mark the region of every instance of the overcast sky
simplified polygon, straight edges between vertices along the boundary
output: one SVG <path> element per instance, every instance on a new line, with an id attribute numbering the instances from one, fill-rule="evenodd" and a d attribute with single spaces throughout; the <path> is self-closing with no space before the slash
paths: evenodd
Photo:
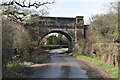
<path id="1" fill-rule="evenodd" d="M 107 11 L 107 6 L 109 2 L 116 1 L 114 0 L 55 0 L 55 3 L 50 5 L 49 8 L 50 8 L 49 11 L 50 12 L 49 16 L 58 17 L 71 17 L 80 16 L 84 16 L 85 24 L 86 24 L 90 16 L 91 17 L 93 15 L 98 14 L 105 13 L 106 9 Z"/>

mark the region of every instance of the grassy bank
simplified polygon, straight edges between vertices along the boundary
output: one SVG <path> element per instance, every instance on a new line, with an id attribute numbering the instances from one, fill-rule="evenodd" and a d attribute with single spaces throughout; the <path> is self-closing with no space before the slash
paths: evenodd
<path id="1" fill-rule="evenodd" d="M 94 64 L 101 67 L 110 73 L 110 76 L 112 76 L 112 78 L 118 78 L 118 75 L 120 78 L 120 69 L 114 67 L 105 63 L 105 62 L 95 59 L 94 59 L 90 57 L 86 56 L 76 53 L 69 53 L 70 56 L 72 56 L 76 57 L 81 58 Z"/>
<path id="2" fill-rule="evenodd" d="M 24 61 L 26 62 L 17 62 L 6 64 L 6 66 L 7 70 L 3 72 L 6 73 L 6 75 L 3 76 L 6 78 L 17 78 L 21 77 L 22 74 L 27 66 L 32 65 L 30 64 L 40 63 L 47 59 L 49 56 L 49 54 L 44 54 L 46 55 L 40 55 L 35 59 L 30 62 Z M 8 72 L 9 74 L 8 76 L 7 74 Z"/>
<path id="3" fill-rule="evenodd" d="M 46 55 L 41 55 L 36 58 L 36 59 L 31 62 L 33 63 L 41 63 L 42 62 L 50 56 L 50 54 L 44 54 Z"/>

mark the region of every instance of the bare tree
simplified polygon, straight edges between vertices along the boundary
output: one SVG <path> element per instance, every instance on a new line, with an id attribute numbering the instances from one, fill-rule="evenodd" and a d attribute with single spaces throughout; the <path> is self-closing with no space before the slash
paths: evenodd
<path id="1" fill-rule="evenodd" d="M 111 2 L 108 6 L 110 12 L 116 12 L 114 13 L 118 12 L 119 7 L 120 3 L 119 5 L 120 1 L 120 0 L 116 0 L 115 2 Z"/>
<path id="2" fill-rule="evenodd" d="M 11 0 L 9 1 L 5 1 L 0 4 L 0 7 L 2 8 L 0 8 L 3 13 L 4 16 L 5 14 L 5 16 L 13 21 L 15 21 L 22 22 L 25 18 L 26 20 L 26 16 L 36 13 L 34 14 L 38 13 L 37 14 L 45 15 L 47 11 L 45 11 L 45 7 L 48 8 L 47 5 L 50 4 L 54 3 L 54 1 L 48 2 L 50 1 L 46 1 L 42 2 L 38 0 L 39 1 L 36 1 L 32 0 L 34 1 L 30 0 Z M 40 9 L 41 8 L 43 9 Z"/>

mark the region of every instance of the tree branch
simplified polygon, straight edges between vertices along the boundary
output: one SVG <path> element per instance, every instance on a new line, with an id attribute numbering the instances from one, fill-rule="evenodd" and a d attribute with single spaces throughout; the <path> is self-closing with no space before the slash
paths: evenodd
<path id="1" fill-rule="evenodd" d="M 48 4 L 50 4 L 54 3 L 54 1 L 52 2 L 42 2 L 44 3 L 39 2 L 37 3 L 35 2 L 31 4 L 31 0 L 29 0 L 29 4 L 27 5 L 25 5 L 25 1 L 27 0 L 25 0 L 21 3 L 18 2 L 14 0 L 8 3 L 7 2 L 0 5 L 1 6 L 9 6 L 14 4 L 14 3 L 21 7 L 27 7 L 25 8 L 35 7 L 36 9 L 40 7 L 41 6 Z"/>
<path id="2" fill-rule="evenodd" d="M 31 0 L 29 1 L 29 5 L 27 5 L 21 4 L 15 1 L 16 4 L 22 7 L 28 7 L 28 8 L 32 7 L 36 7 L 36 9 L 40 7 L 41 6 L 48 4 L 51 4 L 55 2 L 48 2 L 40 3 L 42 2 L 36 3 L 36 2 L 32 4 L 30 4 Z"/>
<path id="3" fill-rule="evenodd" d="M 35 7 L 36 9 L 40 7 L 45 6 L 48 4 L 50 4 L 54 3 L 54 1 L 50 2 L 46 1 L 47 2 L 31 2 L 31 0 L 29 0 L 29 2 L 26 0 L 22 0 L 22 2 L 19 1 L 21 0 L 10 0 L 12 1 L 5 2 L 1 4 L 0 5 L 1 6 L 5 8 L 3 9 L 2 10 L 4 15 L 8 15 L 7 16 L 12 18 L 13 15 L 13 18 L 20 19 L 21 21 L 22 17 L 22 16 L 26 16 L 28 14 L 32 14 L 27 11 L 26 13 L 24 7 L 27 8 Z M 44 10 L 43 13 L 41 10 L 41 14 L 45 15 L 43 14 L 45 14 Z M 34 11 L 33 12 L 34 14 Z"/>

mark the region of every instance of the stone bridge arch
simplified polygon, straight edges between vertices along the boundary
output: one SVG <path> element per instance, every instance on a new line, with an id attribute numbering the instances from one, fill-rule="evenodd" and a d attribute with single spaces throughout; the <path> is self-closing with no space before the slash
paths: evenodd
<path id="1" fill-rule="evenodd" d="M 38 38 L 39 36 L 38 41 L 39 43 L 37 44 L 39 48 L 41 45 L 38 44 L 42 42 L 39 42 L 43 40 L 41 39 L 46 35 L 50 33 L 56 32 L 60 33 L 64 35 L 69 39 L 71 43 L 70 42 L 71 48 L 69 45 L 69 50 L 72 51 L 74 51 L 76 46 L 77 46 L 80 40 L 81 40 L 82 45 L 84 43 L 84 39 L 86 39 L 88 26 L 86 25 L 84 25 L 84 17 L 82 16 L 76 16 L 75 18 L 73 17 L 39 17 L 39 20 L 37 24 L 32 24 L 28 26 L 32 26 L 34 29 L 35 27 L 40 28 L 36 31 L 40 31 L 35 33 L 38 35 Z"/>
<path id="2" fill-rule="evenodd" d="M 68 52 L 72 52 L 73 50 L 73 43 L 72 38 L 67 32 L 60 30 L 50 30 L 50 31 L 45 33 L 42 37 L 41 39 L 42 39 L 49 34 L 54 33 L 59 33 L 63 35 L 67 38 L 69 42 L 68 43 Z"/>

